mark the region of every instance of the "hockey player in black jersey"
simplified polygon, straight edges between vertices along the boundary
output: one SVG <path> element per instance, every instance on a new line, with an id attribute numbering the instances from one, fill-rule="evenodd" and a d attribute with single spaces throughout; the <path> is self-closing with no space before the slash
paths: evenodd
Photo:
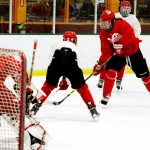
<path id="1" fill-rule="evenodd" d="M 60 90 L 66 90 L 68 87 L 68 83 L 66 79 L 67 77 L 71 83 L 72 88 L 77 90 L 77 91 L 80 95 L 90 111 L 93 118 L 98 117 L 100 114 L 97 112 L 95 103 L 86 83 L 84 78 L 83 73 L 78 63 L 78 47 L 76 46 L 77 42 L 77 37 L 75 32 L 70 31 L 66 31 L 63 36 L 63 41 L 59 43 L 55 44 L 51 47 L 51 53 L 52 59 L 49 66 L 48 67 L 47 71 L 46 80 L 43 85 L 41 89 L 45 94 L 45 96 L 37 93 L 37 102 L 30 111 L 36 114 L 42 104 L 50 94 L 54 88 L 56 88 L 59 83 L 59 84 Z M 62 76 L 62 80 L 60 83 L 59 82 L 59 80 Z"/>

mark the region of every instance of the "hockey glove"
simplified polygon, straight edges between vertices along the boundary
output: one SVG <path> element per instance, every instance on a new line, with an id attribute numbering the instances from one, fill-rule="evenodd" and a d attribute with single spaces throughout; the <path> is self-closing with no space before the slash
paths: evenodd
<path id="1" fill-rule="evenodd" d="M 69 83 L 64 76 L 62 80 L 59 84 L 59 89 L 61 90 L 65 90 L 69 87 Z"/>
<path id="2" fill-rule="evenodd" d="M 33 104 L 36 103 L 37 103 L 37 99 L 34 95 L 33 97 L 33 90 L 31 88 L 27 87 L 26 92 L 26 101 Z"/>
<path id="3" fill-rule="evenodd" d="M 118 43 L 120 39 L 120 38 L 123 36 L 118 33 L 114 33 L 112 36 L 112 42 L 113 44 Z"/>
<path id="4" fill-rule="evenodd" d="M 95 76 L 101 73 L 104 69 L 104 67 L 101 67 L 100 63 L 101 64 L 99 61 L 96 65 L 95 63 L 95 66 L 93 68 L 93 75 Z"/>

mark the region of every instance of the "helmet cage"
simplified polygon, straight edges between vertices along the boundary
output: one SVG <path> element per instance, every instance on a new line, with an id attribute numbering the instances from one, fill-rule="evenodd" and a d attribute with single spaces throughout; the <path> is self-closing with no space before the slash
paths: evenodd
<path id="1" fill-rule="evenodd" d="M 112 22 L 110 21 L 102 21 L 100 18 L 100 28 L 106 31 L 110 31 L 112 28 Z"/>
<path id="2" fill-rule="evenodd" d="M 131 6 L 129 6 L 123 5 L 125 6 L 121 6 L 120 9 L 120 13 L 123 17 L 127 17 L 131 12 Z"/>

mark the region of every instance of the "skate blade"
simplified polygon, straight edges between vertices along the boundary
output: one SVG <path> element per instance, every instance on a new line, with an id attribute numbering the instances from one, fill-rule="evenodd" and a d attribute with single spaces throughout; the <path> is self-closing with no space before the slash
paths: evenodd
<path id="1" fill-rule="evenodd" d="M 93 118 L 94 123 L 95 122 L 98 122 L 99 120 L 99 116 L 97 116 Z"/>
<path id="2" fill-rule="evenodd" d="M 100 103 L 100 107 L 103 109 L 107 109 L 109 107 L 107 105 Z"/>
<path id="3" fill-rule="evenodd" d="M 95 114 L 95 115 L 92 116 L 93 120 L 93 121 L 98 122 L 100 117 L 100 114 L 99 116 Z"/>

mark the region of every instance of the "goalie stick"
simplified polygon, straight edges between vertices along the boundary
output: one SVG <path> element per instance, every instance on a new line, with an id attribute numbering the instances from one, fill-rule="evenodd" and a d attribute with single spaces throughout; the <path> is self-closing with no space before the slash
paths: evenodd
<path id="1" fill-rule="evenodd" d="M 33 52 L 31 65 L 30 74 L 30 85 L 31 83 L 31 82 L 33 74 L 33 70 L 35 57 L 35 53 L 37 48 L 37 40 L 34 40 Z"/>
<path id="2" fill-rule="evenodd" d="M 66 96 L 60 101 L 56 102 L 56 101 L 49 102 L 49 104 L 52 104 L 56 106 L 57 105 L 59 105 L 64 101 L 77 90 L 75 89 L 73 90 Z M 102 67 L 106 65 L 109 60 L 113 57 L 113 55 L 111 56 L 103 63 L 102 64 L 100 67 Z M 85 80 L 86 82 L 92 75 L 93 77 L 93 73 L 89 75 Z"/>

